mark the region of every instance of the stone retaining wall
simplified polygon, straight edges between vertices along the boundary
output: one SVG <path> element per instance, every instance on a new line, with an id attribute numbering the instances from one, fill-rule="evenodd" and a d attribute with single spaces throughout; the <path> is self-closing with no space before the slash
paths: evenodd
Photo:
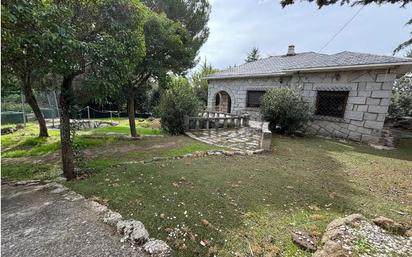
<path id="1" fill-rule="evenodd" d="M 223 91 L 227 92 L 231 98 L 232 102 L 231 113 L 250 113 L 251 119 L 260 120 L 260 117 L 258 108 L 246 108 L 247 91 L 258 90 L 268 90 L 272 88 L 287 87 L 291 87 L 300 90 L 306 101 L 314 108 L 316 103 L 317 91 L 348 91 L 349 95 L 344 116 L 343 118 L 321 117 L 313 116 L 313 120 L 310 122 L 305 130 L 306 133 L 333 137 L 345 138 L 357 141 L 372 143 L 379 143 L 385 118 L 390 104 L 391 92 L 396 75 L 396 70 L 371 70 L 367 71 L 352 71 L 298 74 L 286 77 L 250 78 L 211 80 L 209 82 L 208 101 L 208 108 L 212 110 L 216 93 Z"/>

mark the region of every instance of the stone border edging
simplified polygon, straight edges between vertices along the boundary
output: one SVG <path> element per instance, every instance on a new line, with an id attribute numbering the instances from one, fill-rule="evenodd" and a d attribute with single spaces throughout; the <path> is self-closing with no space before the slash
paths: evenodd
<path id="1" fill-rule="evenodd" d="M 57 194 L 65 192 L 66 193 L 64 199 L 68 201 L 72 201 L 85 200 L 88 206 L 97 213 L 101 221 L 115 229 L 118 235 L 123 237 L 119 240 L 122 242 L 130 242 L 134 248 L 135 244 L 142 250 L 152 257 L 168 257 L 172 256 L 172 249 L 162 240 L 155 239 L 149 237 L 149 234 L 141 221 L 131 219 L 127 220 L 123 219 L 122 215 L 109 209 L 108 207 L 90 199 L 86 199 L 84 196 L 73 191 L 61 184 L 55 181 L 51 182 L 50 181 L 45 183 L 42 187 L 50 189 L 50 193 Z M 8 184 L 12 186 L 28 186 L 41 185 L 43 181 L 37 180 L 27 180 Z"/>
<path id="2" fill-rule="evenodd" d="M 116 164 L 114 164 L 114 166 L 118 165 L 131 164 L 144 164 L 151 163 L 159 161 L 168 160 L 177 160 L 181 159 L 197 157 L 214 156 L 249 156 L 255 154 L 263 153 L 265 149 L 257 149 L 259 150 L 249 151 L 232 151 L 220 150 L 200 151 L 196 151 L 196 152 L 178 156 L 170 157 L 152 157 L 154 158 L 148 160 L 134 161 L 121 162 Z"/>
<path id="3" fill-rule="evenodd" d="M 88 135 L 88 134 L 81 135 L 82 137 L 92 139 L 107 139 L 108 137 L 113 138 L 118 140 L 129 141 L 136 141 L 140 140 L 144 138 L 149 138 L 164 137 L 164 135 L 141 135 L 138 137 L 133 137 L 126 135 L 122 135 L 118 133 L 95 133 L 97 134 L 92 134 Z"/>

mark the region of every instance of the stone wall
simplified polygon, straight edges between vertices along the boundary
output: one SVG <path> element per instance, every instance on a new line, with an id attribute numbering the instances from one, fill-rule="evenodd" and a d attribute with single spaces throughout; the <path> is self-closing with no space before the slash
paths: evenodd
<path id="1" fill-rule="evenodd" d="M 320 117 L 314 115 L 312 120 L 305 130 L 306 133 L 327 136 L 351 139 L 352 140 L 370 143 L 378 143 L 380 139 L 382 130 L 390 101 L 391 91 L 396 75 L 396 70 L 391 70 L 388 74 L 388 70 L 371 70 L 367 71 L 355 71 L 316 73 L 296 74 L 286 77 L 255 78 L 235 79 L 213 80 L 209 80 L 208 107 L 212 110 L 216 93 L 223 91 L 227 92 L 231 98 L 232 102 L 231 113 L 249 113 L 252 119 L 260 120 L 259 108 L 247 108 L 246 103 L 247 91 L 252 90 L 266 90 L 278 87 L 291 87 L 299 89 L 307 102 L 311 104 L 313 111 L 316 101 L 317 91 L 348 91 L 349 95 L 345 111 L 344 118 Z"/>

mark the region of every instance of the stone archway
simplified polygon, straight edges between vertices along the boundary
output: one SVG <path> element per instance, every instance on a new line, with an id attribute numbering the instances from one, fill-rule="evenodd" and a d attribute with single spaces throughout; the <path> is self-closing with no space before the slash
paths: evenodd
<path id="1" fill-rule="evenodd" d="M 214 99 L 214 111 L 222 112 L 226 113 L 230 113 L 231 111 L 232 100 L 229 94 L 225 91 L 220 91 L 216 93 Z"/>

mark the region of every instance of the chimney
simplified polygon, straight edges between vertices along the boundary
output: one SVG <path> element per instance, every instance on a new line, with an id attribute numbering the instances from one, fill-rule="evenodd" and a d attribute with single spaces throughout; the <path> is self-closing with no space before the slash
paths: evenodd
<path id="1" fill-rule="evenodd" d="M 295 51 L 295 46 L 293 45 L 289 45 L 288 47 L 288 51 L 286 55 L 288 56 L 292 56 L 296 54 Z"/>

